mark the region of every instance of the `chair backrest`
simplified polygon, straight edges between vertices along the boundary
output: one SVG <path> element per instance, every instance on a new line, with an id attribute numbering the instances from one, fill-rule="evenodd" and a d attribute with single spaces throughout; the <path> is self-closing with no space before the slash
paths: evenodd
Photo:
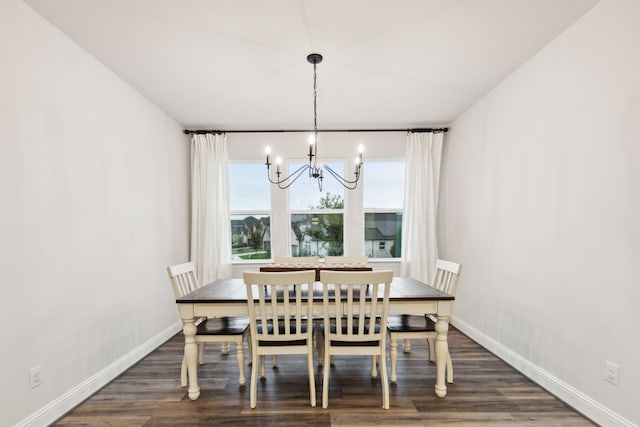
<path id="1" fill-rule="evenodd" d="M 461 264 L 456 263 L 439 259 L 436 262 L 435 269 L 431 285 L 436 288 L 451 295 L 455 296 L 459 276 L 461 269 Z"/>
<path id="2" fill-rule="evenodd" d="M 274 264 L 317 264 L 319 261 L 319 256 L 295 257 L 279 257 L 275 256 L 274 259 Z"/>
<path id="3" fill-rule="evenodd" d="M 348 341 L 355 342 L 378 341 L 384 344 L 385 340 L 390 288 L 393 275 L 392 271 L 353 272 L 331 271 L 321 271 L 320 276 L 323 289 L 323 302 L 325 325 L 325 338 L 334 341 Z"/>
<path id="4" fill-rule="evenodd" d="M 326 265 L 337 264 L 348 264 L 365 265 L 368 263 L 369 257 L 367 256 L 325 256 L 324 260 Z"/>
<path id="5" fill-rule="evenodd" d="M 309 294 L 313 295 L 313 286 L 315 279 L 315 270 L 310 270 L 295 272 L 244 272 L 243 275 L 247 293 L 247 300 L 252 338 L 252 342 L 269 341 L 292 341 L 310 338 L 312 331 L 312 326 L 309 322 L 312 317 L 313 309 L 313 303 L 308 303 L 307 299 Z"/>
<path id="6" fill-rule="evenodd" d="M 177 299 L 194 291 L 200 287 L 195 272 L 195 265 L 191 262 L 181 264 L 167 267 L 167 271 L 172 283 L 174 294 Z"/>

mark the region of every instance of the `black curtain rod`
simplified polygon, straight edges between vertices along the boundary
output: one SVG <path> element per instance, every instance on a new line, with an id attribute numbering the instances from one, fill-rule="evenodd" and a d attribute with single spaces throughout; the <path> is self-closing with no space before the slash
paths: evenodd
<path id="1" fill-rule="evenodd" d="M 445 127 L 446 128 L 425 128 L 403 129 L 340 129 L 318 130 L 318 133 L 339 132 L 431 132 L 435 133 L 440 132 L 446 132 L 450 129 Z M 225 130 L 191 130 L 185 129 L 184 133 L 189 135 L 194 134 L 208 134 L 212 133 L 216 134 L 231 133 L 304 133 L 313 132 L 313 130 Z"/>

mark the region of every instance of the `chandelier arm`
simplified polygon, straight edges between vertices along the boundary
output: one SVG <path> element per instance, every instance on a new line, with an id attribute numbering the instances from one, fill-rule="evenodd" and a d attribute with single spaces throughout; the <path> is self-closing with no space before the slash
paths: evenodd
<path id="1" fill-rule="evenodd" d="M 289 176 L 277 183 L 278 187 L 281 189 L 286 189 L 290 187 L 304 172 L 309 166 L 308 165 L 304 165 L 293 173 L 289 175 Z M 283 185 L 287 180 L 290 180 L 289 184 Z"/>
<path id="2" fill-rule="evenodd" d="M 359 180 L 360 176 L 360 174 L 356 174 L 356 178 L 354 181 L 350 181 L 346 179 L 341 176 L 327 165 L 324 165 L 324 169 L 325 169 L 344 187 L 351 190 L 357 188 L 357 184 Z"/>
<path id="3" fill-rule="evenodd" d="M 272 184 L 277 184 L 280 189 L 286 189 L 290 187 L 302 174 L 306 169 L 310 168 L 309 165 L 303 165 L 295 171 L 286 177 L 282 179 L 272 180 L 270 172 L 269 167 L 267 167 L 267 171 L 268 179 Z M 289 183 L 285 185 L 286 181 L 290 181 Z"/>
<path id="4" fill-rule="evenodd" d="M 287 181 L 293 177 L 294 175 L 298 174 L 298 177 L 305 169 L 309 168 L 309 165 L 304 165 L 299 168 L 295 171 L 293 172 L 283 179 L 272 180 L 270 170 L 270 166 L 268 163 L 267 167 L 267 171 L 268 179 L 272 184 L 278 184 L 278 185 Z M 276 175 L 280 174 L 278 171 Z"/>

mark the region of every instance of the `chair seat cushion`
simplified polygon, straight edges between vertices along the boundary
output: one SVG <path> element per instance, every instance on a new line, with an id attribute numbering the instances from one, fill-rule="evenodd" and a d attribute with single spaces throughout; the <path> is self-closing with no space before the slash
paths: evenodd
<path id="1" fill-rule="evenodd" d="M 340 346 L 344 347 L 355 346 L 379 346 L 379 340 L 363 341 L 347 341 L 331 340 L 331 346 Z M 330 328 L 331 333 L 336 333 L 337 329 L 336 325 L 332 324 Z M 342 325 L 342 333 L 346 334 L 348 329 L 348 325 Z M 377 323 L 374 328 L 374 333 L 380 333 L 380 328 Z M 353 326 L 353 333 L 357 334 L 358 330 L 358 326 Z M 324 325 L 321 325 L 320 328 L 323 335 L 325 330 Z M 368 333 L 369 329 L 369 325 L 365 325 L 365 333 Z"/>
<path id="2" fill-rule="evenodd" d="M 332 333 L 336 333 L 337 331 L 337 327 L 334 323 L 330 327 L 330 332 Z M 346 335 L 348 328 L 348 326 L 343 324 L 342 327 L 342 333 Z M 380 328 L 378 324 L 375 324 L 374 329 L 374 333 L 378 333 L 380 332 Z M 352 329 L 354 334 L 358 334 L 358 326 L 353 326 Z M 364 328 L 365 333 L 369 333 L 369 325 L 365 325 Z M 324 325 L 321 325 L 321 329 L 324 334 Z"/>
<path id="3" fill-rule="evenodd" d="M 249 317 L 221 317 L 219 318 L 209 318 L 197 325 L 197 335 L 243 335 L 249 326 Z"/>
<path id="4" fill-rule="evenodd" d="M 435 323 L 429 316 L 409 315 L 390 315 L 388 318 L 387 327 L 390 332 L 424 332 L 435 331 Z"/>
<path id="5" fill-rule="evenodd" d="M 259 346 L 281 346 L 302 345 L 306 345 L 307 343 L 306 339 L 299 339 L 297 340 L 270 341 L 266 340 L 259 340 Z M 280 335 L 285 333 L 285 326 L 282 320 L 280 320 L 278 327 Z M 301 333 L 307 333 L 308 324 L 306 322 L 301 324 Z M 274 334 L 272 323 L 267 326 L 267 332 L 270 336 Z M 296 333 L 296 324 L 290 324 L 290 333 Z M 257 325 L 258 334 L 262 334 L 262 325 Z M 313 331 L 315 325 L 311 325 Z"/>

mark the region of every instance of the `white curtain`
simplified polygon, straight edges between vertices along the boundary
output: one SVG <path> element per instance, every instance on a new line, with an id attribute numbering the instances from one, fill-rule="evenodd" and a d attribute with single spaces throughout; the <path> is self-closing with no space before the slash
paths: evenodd
<path id="1" fill-rule="evenodd" d="M 191 146 L 191 178 L 192 192 L 191 247 L 191 261 L 195 263 L 200 284 L 205 285 L 219 278 L 229 278 L 231 274 L 230 262 L 231 256 L 231 240 L 229 206 L 226 134 L 205 134 L 203 135 L 192 135 Z"/>
<path id="2" fill-rule="evenodd" d="M 401 274 L 430 284 L 438 252 L 436 230 L 436 224 L 438 205 L 438 195 L 443 139 L 443 132 L 412 132 L 408 134 L 406 150 L 405 189 L 402 235 L 402 259 Z"/>

